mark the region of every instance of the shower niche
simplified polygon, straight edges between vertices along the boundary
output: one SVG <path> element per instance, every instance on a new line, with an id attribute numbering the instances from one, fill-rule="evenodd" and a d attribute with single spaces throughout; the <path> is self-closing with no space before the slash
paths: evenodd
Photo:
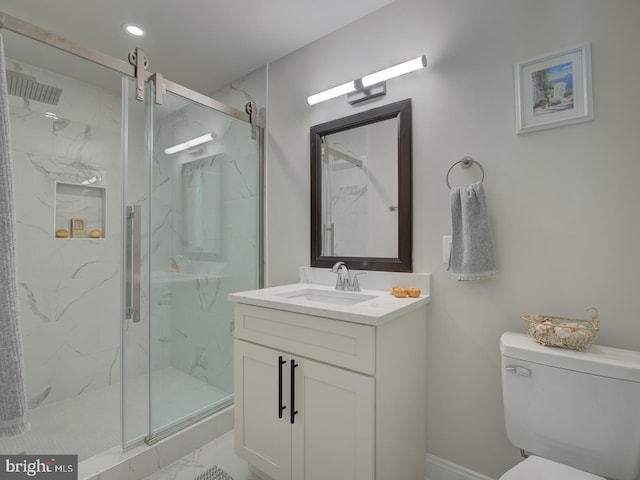
<path id="1" fill-rule="evenodd" d="M 106 187 L 56 182 L 55 187 L 55 214 L 54 236 L 59 239 L 101 239 L 106 238 Z"/>

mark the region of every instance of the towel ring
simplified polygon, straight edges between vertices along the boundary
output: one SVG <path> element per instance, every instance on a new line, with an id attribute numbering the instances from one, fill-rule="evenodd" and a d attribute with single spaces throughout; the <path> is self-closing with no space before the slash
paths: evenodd
<path id="1" fill-rule="evenodd" d="M 451 190 L 451 186 L 449 180 L 449 176 L 451 171 L 456 165 L 461 164 L 463 168 L 468 168 L 475 163 L 480 168 L 482 175 L 480 182 L 481 183 L 483 182 L 485 175 L 484 169 L 480 163 L 469 156 L 465 156 L 460 160 L 451 165 L 447 172 L 446 177 L 446 183 L 447 187 Z"/>

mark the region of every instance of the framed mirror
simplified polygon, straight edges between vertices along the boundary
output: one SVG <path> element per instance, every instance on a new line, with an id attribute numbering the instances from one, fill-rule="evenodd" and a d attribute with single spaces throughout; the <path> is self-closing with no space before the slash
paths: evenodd
<path id="1" fill-rule="evenodd" d="M 412 175 L 411 100 L 407 99 L 311 127 L 310 131 L 311 171 L 311 267 L 331 267 L 337 261 L 344 261 L 351 269 L 412 272 Z"/>

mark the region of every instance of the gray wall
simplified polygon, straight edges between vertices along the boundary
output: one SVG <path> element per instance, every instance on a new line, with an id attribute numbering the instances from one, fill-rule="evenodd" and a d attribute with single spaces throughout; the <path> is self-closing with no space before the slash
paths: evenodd
<path id="1" fill-rule="evenodd" d="M 637 91 L 640 66 L 638 59 L 640 4 L 637 0 L 401 0 L 268 66 L 267 262 L 269 286 L 296 281 L 298 265 L 309 265 L 309 126 L 407 97 L 413 100 L 414 208 L 414 271 L 433 273 L 432 298 L 428 313 L 428 452 L 496 479 L 520 458 L 505 436 L 501 400 L 498 341 L 503 330 L 523 331 L 522 314 L 535 312 L 584 317 L 588 306 L 597 305 L 603 322 L 597 343 L 640 350 L 640 296 L 638 290 L 640 224 L 635 193 L 640 176 L 640 96 Z M 516 136 L 513 65 L 518 62 L 586 41 L 592 42 L 595 121 Z M 476 284 L 451 281 L 441 260 L 441 236 L 450 233 L 449 197 L 444 178 L 450 164 L 469 154 L 485 165 L 485 184 L 498 257 L 499 277 Z M 420 54 L 428 55 L 429 68 L 389 82 L 387 97 L 372 104 L 351 108 L 343 98 L 310 107 L 304 101 L 308 95 Z M 471 183 L 477 178 L 470 170 L 451 178 L 455 184 Z"/>

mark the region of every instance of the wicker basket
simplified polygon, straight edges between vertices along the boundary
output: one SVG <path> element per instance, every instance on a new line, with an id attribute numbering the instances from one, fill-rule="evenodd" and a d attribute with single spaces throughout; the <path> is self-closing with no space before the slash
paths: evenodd
<path id="1" fill-rule="evenodd" d="M 583 351 L 591 346 L 594 337 L 599 330 L 599 318 L 597 309 L 593 307 L 587 310 L 592 316 L 592 320 L 583 320 L 533 314 L 523 315 L 527 333 L 538 342 L 542 345 L 573 349 L 579 351 Z"/>

